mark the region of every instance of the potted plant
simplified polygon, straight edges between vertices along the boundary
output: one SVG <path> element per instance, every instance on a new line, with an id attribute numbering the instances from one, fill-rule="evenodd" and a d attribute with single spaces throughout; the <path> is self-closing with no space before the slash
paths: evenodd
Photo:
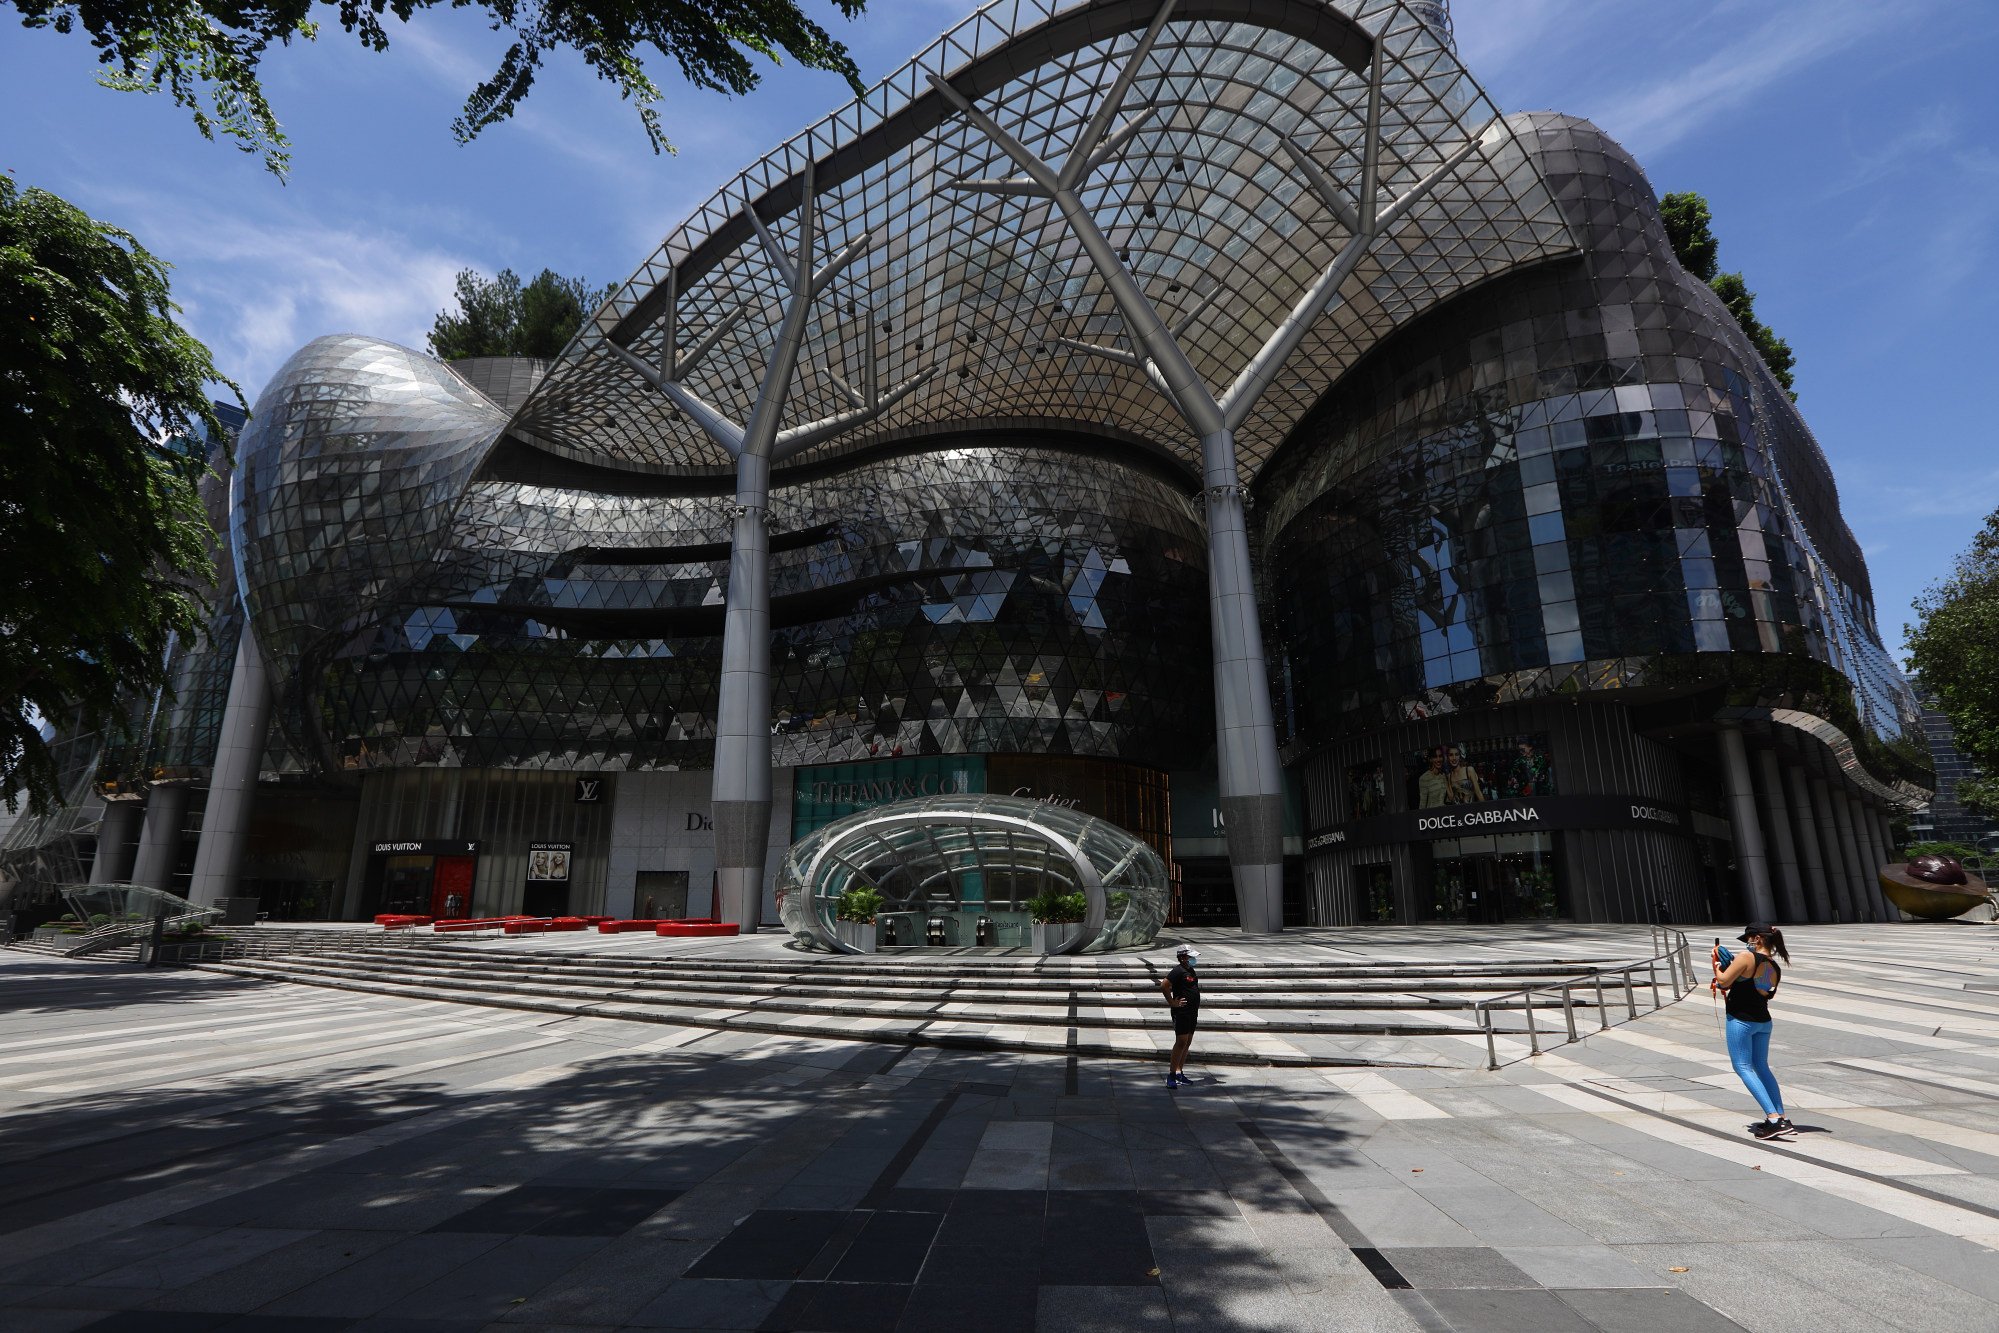
<path id="1" fill-rule="evenodd" d="M 859 886 L 843 890 L 836 905 L 836 926 L 841 942 L 863 953 L 874 953 L 877 946 L 877 917 L 885 904 L 885 899 L 879 890 L 869 886 Z"/>
<path id="2" fill-rule="evenodd" d="M 1066 893 L 1048 892 L 1028 900 L 1027 907 L 1032 918 L 1031 941 L 1034 951 L 1044 955 L 1058 952 L 1076 937 L 1087 912 L 1087 903 L 1084 893 L 1078 891 Z"/>

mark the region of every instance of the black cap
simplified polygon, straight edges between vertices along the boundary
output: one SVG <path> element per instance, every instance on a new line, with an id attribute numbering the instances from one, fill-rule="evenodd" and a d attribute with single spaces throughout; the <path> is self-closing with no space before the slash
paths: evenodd
<path id="1" fill-rule="evenodd" d="M 1742 934 L 1737 937 L 1739 941 L 1747 943 L 1753 936 L 1766 936 L 1773 933 L 1773 928 L 1766 923 L 1754 922 L 1747 926 Z"/>

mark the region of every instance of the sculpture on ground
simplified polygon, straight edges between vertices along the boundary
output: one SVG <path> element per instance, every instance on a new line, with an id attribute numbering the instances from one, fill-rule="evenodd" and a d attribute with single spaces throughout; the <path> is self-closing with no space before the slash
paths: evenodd
<path id="1" fill-rule="evenodd" d="M 1990 890 L 1980 877 L 1968 871 L 1955 858 L 1939 855 L 1923 855 L 1910 859 L 1907 863 L 1884 866 L 1878 875 L 1884 893 L 1895 906 L 1912 916 L 1925 920 L 1945 920 L 1957 917 L 1991 901 Z"/>

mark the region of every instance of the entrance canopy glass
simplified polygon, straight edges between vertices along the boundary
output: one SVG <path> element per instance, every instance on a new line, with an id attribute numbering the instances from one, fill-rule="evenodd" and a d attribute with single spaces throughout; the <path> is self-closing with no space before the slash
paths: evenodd
<path id="1" fill-rule="evenodd" d="M 1060 805 L 1017 796 L 967 794 L 932 796 L 890 803 L 840 819 L 793 843 L 778 878 L 777 899 L 782 924 L 801 944 L 841 952 L 857 951 L 841 939 L 835 923 L 838 900 L 849 888 L 874 887 L 887 900 L 877 920 L 879 943 L 1013 946 L 1027 944 L 1031 900 L 1048 893 L 1082 895 L 1086 906 L 1081 930 L 1061 951 L 1091 952 L 1148 946 L 1164 921 L 1169 892 L 1165 864 L 1152 848 L 1113 824 Z"/>

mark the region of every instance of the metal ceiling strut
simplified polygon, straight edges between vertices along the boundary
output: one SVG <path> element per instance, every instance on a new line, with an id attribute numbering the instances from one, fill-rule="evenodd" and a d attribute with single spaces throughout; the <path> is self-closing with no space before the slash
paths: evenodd
<path id="1" fill-rule="evenodd" d="M 1021 176 L 1005 180 L 959 179 L 948 189 L 1051 200 L 1116 305 L 1132 347 L 1126 349 L 1059 339 L 1066 346 L 1130 364 L 1142 361 L 1149 380 L 1175 407 L 1200 442 L 1209 542 L 1209 577 L 1220 801 L 1241 927 L 1252 934 L 1282 930 L 1283 785 L 1250 554 L 1235 435 L 1316 320 L 1334 305 L 1356 264 L 1385 229 L 1478 150 L 1490 125 L 1467 139 L 1400 196 L 1383 206 L 1379 198 L 1384 52 L 1377 37 L 1371 60 L 1356 207 L 1347 205 L 1325 171 L 1288 137 L 1283 142 L 1305 182 L 1350 236 L 1225 390 L 1217 395 L 1201 377 L 1179 339 L 1185 328 L 1168 326 L 1078 193 L 1090 176 L 1136 135 L 1154 109 L 1141 108 L 1115 132 L 1112 123 L 1172 16 L 1176 0 L 1165 0 L 1061 164 L 1050 164 L 934 72 L 928 82 L 1019 169 Z"/>

